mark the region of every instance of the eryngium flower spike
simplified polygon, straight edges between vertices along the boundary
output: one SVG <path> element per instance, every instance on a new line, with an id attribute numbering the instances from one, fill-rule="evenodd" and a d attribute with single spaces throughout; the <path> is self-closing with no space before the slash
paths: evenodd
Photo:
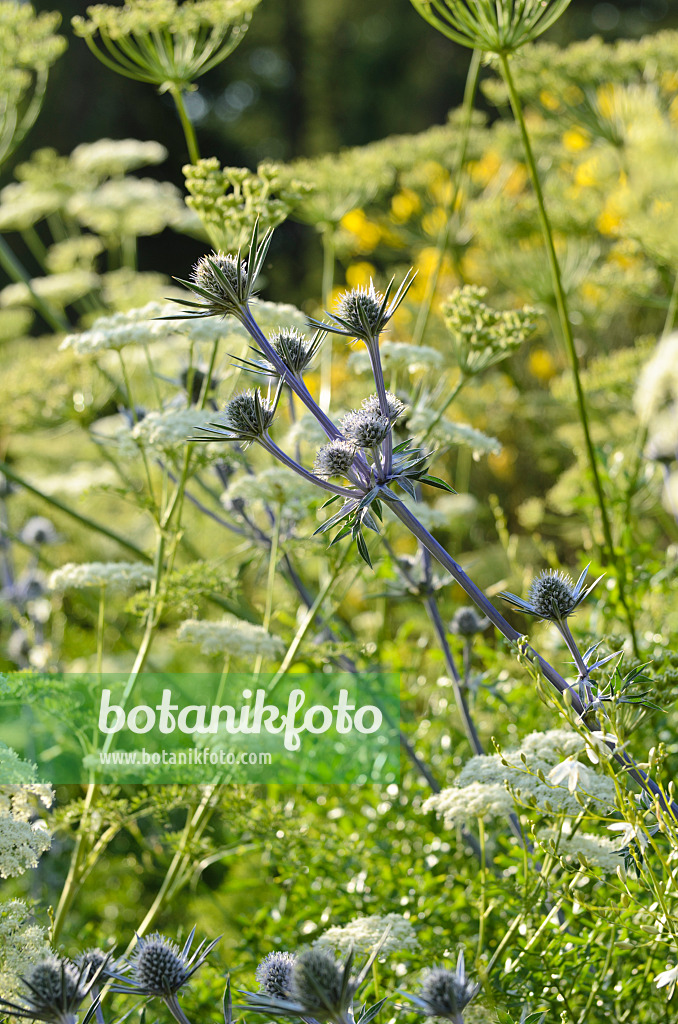
<path id="1" fill-rule="evenodd" d="M 536 39 L 560 17 L 569 5 L 570 0 L 410 0 L 418 13 L 441 33 L 460 45 L 497 54 L 507 54 Z"/>
<path id="2" fill-rule="evenodd" d="M 479 616 L 475 609 L 469 605 L 458 609 L 455 613 L 450 624 L 450 631 L 454 634 L 468 638 L 481 632 L 490 624 L 487 618 Z"/>
<path id="3" fill-rule="evenodd" d="M 307 1014 L 321 1020 L 342 1018 L 345 1002 L 347 976 L 331 955 L 320 950 L 310 949 L 296 958 L 291 974 L 291 998 L 303 1007 Z"/>
<path id="4" fill-rule="evenodd" d="M 329 954 L 318 949 L 311 949 L 293 958 L 289 983 L 289 995 L 283 996 L 265 992 L 256 993 L 244 992 L 248 1002 L 238 1008 L 266 1015 L 271 1019 L 295 1017 L 306 1019 L 310 1017 L 335 1024 L 350 1024 L 354 1019 L 353 1005 L 356 994 L 364 983 L 389 933 L 388 927 L 357 976 L 352 977 L 353 951 L 349 952 L 343 963 L 337 963 Z M 363 1009 L 359 1020 L 366 1024 L 374 1018 L 386 1000 L 381 1000 L 372 1007 Z M 271 956 L 289 956 L 289 954 L 271 954 Z"/>
<path id="5" fill-rule="evenodd" d="M 183 304 L 190 308 L 181 313 L 182 318 L 197 318 L 232 315 L 243 322 L 247 312 L 247 305 L 254 293 L 255 286 L 267 254 L 273 232 L 269 229 L 259 242 L 257 221 L 253 230 L 247 255 L 244 259 L 241 250 L 234 254 L 213 253 L 203 257 L 195 264 L 189 280 L 175 279 L 199 296 L 201 301 L 183 300 Z"/>
<path id="6" fill-rule="evenodd" d="M 276 998 L 289 999 L 291 994 L 291 979 L 293 966 L 296 958 L 294 954 L 287 952 L 271 952 L 259 964 L 255 973 L 256 978 L 259 983 L 261 993 Z"/>
<path id="7" fill-rule="evenodd" d="M 282 389 L 283 379 L 281 379 L 272 400 L 261 395 L 260 389 L 246 391 L 236 396 L 229 401 L 220 416 L 206 427 L 202 428 L 199 436 L 189 439 L 195 441 L 225 441 L 240 441 L 246 447 L 253 442 L 261 439 L 267 432 L 273 421 Z"/>
<path id="8" fill-rule="evenodd" d="M 455 971 L 442 968 L 432 968 L 423 980 L 420 992 L 417 996 L 403 993 L 415 1006 L 417 1010 L 427 1016 L 438 1017 L 449 1020 L 456 1024 L 463 1024 L 463 1011 L 480 989 L 480 985 L 471 982 L 465 972 L 463 951 L 460 951 Z"/>
<path id="9" fill-rule="evenodd" d="M 75 962 L 77 967 L 84 971 L 88 971 L 88 977 L 95 977 L 95 987 L 101 985 L 110 975 L 110 970 L 115 969 L 110 953 L 107 954 L 99 948 L 94 947 L 86 950 L 76 958 Z"/>
<path id="10" fill-rule="evenodd" d="M 369 287 L 357 287 L 346 292 L 339 298 L 336 313 L 325 312 L 330 319 L 330 323 L 309 319 L 309 324 L 313 327 L 354 339 L 361 339 L 369 346 L 376 343 L 381 332 L 403 300 L 415 277 L 414 271 L 409 270 L 389 305 L 394 279 L 390 281 L 385 293 L 378 292 L 371 280 Z"/>
<path id="11" fill-rule="evenodd" d="M 294 328 L 281 328 L 269 336 L 269 341 L 273 349 L 280 358 L 285 368 L 296 376 L 300 376 L 313 360 L 326 336 L 326 331 L 316 331 L 310 339 Z M 235 361 L 249 371 L 262 376 L 280 376 L 280 372 L 260 349 L 252 346 L 253 352 L 263 358 L 255 360 L 234 357 Z"/>
<path id="12" fill-rule="evenodd" d="M 191 954 L 191 947 L 195 933 L 194 926 L 182 950 L 175 942 L 158 932 L 146 937 L 139 937 L 136 949 L 131 958 L 120 969 L 110 972 L 116 983 L 111 987 L 111 991 L 141 996 L 173 997 L 203 964 L 219 939 L 214 940 L 207 945 L 204 939 Z M 123 969 L 130 973 L 122 973 Z"/>
<path id="13" fill-rule="evenodd" d="M 502 592 L 501 596 L 521 611 L 539 618 L 557 622 L 562 621 L 569 617 L 588 596 L 603 577 L 599 577 L 585 589 L 585 583 L 590 566 L 586 566 L 575 584 L 569 575 L 560 571 L 548 570 L 541 573 L 531 584 L 528 591 L 528 602 L 509 592 Z"/>
<path id="14" fill-rule="evenodd" d="M 97 981 L 98 976 L 87 964 L 77 967 L 66 959 L 52 955 L 34 965 L 30 973 L 21 980 L 29 993 L 23 995 L 24 1004 L 16 1004 L 0 998 L 0 1010 L 12 1016 L 35 1021 L 43 1021 L 49 1024 L 75 1024 L 79 1007 Z M 81 1024 L 87 1024 L 96 1009 L 97 1002 L 92 1004 Z"/>
<path id="15" fill-rule="evenodd" d="M 356 446 L 347 440 L 337 439 L 326 444 L 317 452 L 313 471 L 319 476 L 326 479 L 337 476 L 346 477 L 353 463 L 356 453 Z"/>
<path id="16" fill-rule="evenodd" d="M 406 405 L 396 395 L 389 391 L 386 391 L 386 398 L 387 414 L 391 423 L 395 422 L 406 409 Z M 383 413 L 378 394 L 374 394 L 363 400 L 362 407 L 365 411 L 372 413 Z"/>
<path id="17" fill-rule="evenodd" d="M 378 412 L 361 409 L 347 413 L 340 422 L 344 436 L 358 448 L 373 448 L 379 445 L 389 433 L 391 426 L 389 418 Z"/>

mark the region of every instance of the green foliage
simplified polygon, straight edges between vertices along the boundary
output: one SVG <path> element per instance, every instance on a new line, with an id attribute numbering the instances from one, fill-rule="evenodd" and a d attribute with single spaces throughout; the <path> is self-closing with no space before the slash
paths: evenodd
<path id="1" fill-rule="evenodd" d="M 465 108 L 429 130 L 284 164 L 262 161 L 256 172 L 190 156 L 185 205 L 180 183 L 137 177 L 167 156 L 159 142 L 100 139 L 63 156 L 41 148 L 19 164 L 0 198 L 0 227 L 8 236 L 0 314 L 3 467 L 0 478 L 2 697 L 29 704 L 45 700 L 44 671 L 193 672 L 223 670 L 317 672 L 392 669 L 402 676 L 402 774 L 398 786 L 58 787 L 54 808 L 30 805 L 22 829 L 43 823 L 55 839 L 36 870 L 4 881 L 0 923 L 0 994 L 16 996 L 19 957 L 44 955 L 49 906 L 54 948 L 75 956 L 86 944 L 123 950 L 136 930 L 224 937 L 182 1002 L 189 1020 L 214 1019 L 228 968 L 235 990 L 254 991 L 256 966 L 267 952 L 326 948 L 350 934 L 365 937 L 388 918 L 415 940 L 378 956 L 363 990 L 368 1006 L 389 995 L 379 1019 L 416 1017 L 396 1004 L 398 989 L 417 993 L 424 969 L 452 967 L 463 949 L 471 985 L 482 987 L 463 1012 L 464 1024 L 594 1024 L 677 1020 L 676 820 L 665 810 L 678 769 L 676 355 L 675 148 L 677 32 L 624 41 L 523 45 L 566 4 L 440 2 L 423 11 L 469 41 L 503 53 L 521 44 L 510 63 L 537 155 L 613 544 L 607 551 L 558 318 L 559 295 L 546 259 L 519 131 L 506 113 L 506 85 L 484 71 L 482 88 L 503 113 L 491 123 Z M 581 715 L 554 693 L 524 647 L 505 644 L 484 616 L 462 629 L 468 599 L 389 514 L 387 487 L 321 513 L 310 466 L 328 440 L 304 399 L 320 394 L 324 410 L 366 410 L 387 439 L 389 424 L 365 377 L 378 358 L 393 409 L 393 456 L 405 506 L 470 574 L 493 605 L 504 590 L 533 597 L 530 581 L 605 577 L 563 623 L 536 622 L 520 596 L 511 615 L 572 689 L 591 702 Z M 263 234 L 276 225 L 310 246 L 325 237 L 325 296 L 332 310 L 340 291 L 366 301 L 333 337 L 279 345 L 271 363 L 265 343 L 298 337 L 320 308 L 316 277 L 294 267 L 308 307 L 253 299 L 253 276 L 217 254 L 199 264 L 222 304 L 200 303 L 177 315 L 178 289 L 159 273 L 137 271 L 137 239 L 208 237 L 215 249 L 245 249 L 257 221 Z M 180 93 L 243 37 L 256 2 L 150 2 L 95 8 L 75 28 L 123 73 Z M 56 18 L 4 0 L 2 89 L 19 139 L 33 93 L 62 48 Z M 377 340 L 369 304 L 393 276 L 410 284 Z M 276 241 L 268 253 L 252 253 L 263 294 L 275 293 Z M 75 699 L 66 682 L 50 684 L 49 712 L 67 722 Z M 657 781 L 656 795 L 641 794 L 638 771 L 611 758 L 606 738 Z M 29 541 L 24 526 L 37 513 L 54 519 L 51 543 Z M 229 314 L 246 300 L 262 335 L 255 342 Z M 240 443 L 188 444 L 211 423 Z M 24 813 L 17 788 L 0 793 L 0 818 Z M 325 544 L 333 524 L 355 538 L 359 552 Z M 308 469 L 305 478 L 270 461 L 277 449 Z M 243 374 L 262 388 L 233 407 Z M 341 463 L 321 458 L 316 466 L 354 472 L 343 447 Z M 17 765 L 5 755 L 3 785 L 38 782 L 8 775 Z M 113 1013 L 132 1011 L 136 1001 L 117 995 Z M 243 443 L 271 431 L 269 450 Z M 192 252 L 175 273 L 188 281 Z M 37 899 L 33 921 L 19 898 Z M 374 948 L 356 950 L 356 971 Z"/>

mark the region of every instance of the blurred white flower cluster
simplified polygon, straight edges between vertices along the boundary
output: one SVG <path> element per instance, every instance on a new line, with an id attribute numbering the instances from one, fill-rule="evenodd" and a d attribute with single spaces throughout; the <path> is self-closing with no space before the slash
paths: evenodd
<path id="1" fill-rule="evenodd" d="M 112 588 L 119 590 L 130 590 L 148 585 L 153 578 L 153 568 L 143 563 L 115 562 L 107 563 L 93 562 L 91 563 L 69 563 L 54 571 L 49 578 L 48 585 L 52 591 L 64 591 L 70 589 Z"/>
<path id="2" fill-rule="evenodd" d="M 357 918 L 342 926 L 334 926 L 325 931 L 313 944 L 314 948 L 332 951 L 339 957 L 345 957 L 351 949 L 357 957 L 370 956 L 388 927 L 388 934 L 380 949 L 380 956 L 386 956 L 394 953 L 416 951 L 419 945 L 411 921 L 396 912 L 384 915 L 374 915 Z"/>
<path id="3" fill-rule="evenodd" d="M 30 967 L 42 960 L 51 953 L 45 929 L 34 922 L 30 911 L 26 904 L 20 900 L 11 900 L 0 904 L 0 997 L 12 1000 L 26 989 L 20 979 L 29 973 Z"/>
<path id="4" fill-rule="evenodd" d="M 7 878 L 23 874 L 26 868 L 37 866 L 39 857 L 51 846 L 51 837 L 42 820 L 32 821 L 35 815 L 34 800 L 38 801 L 47 807 L 51 806 L 53 795 L 51 786 L 36 782 L 36 770 L 34 766 L 23 761 L 9 747 L 0 744 L 0 775 L 4 781 L 0 788 L 0 877 Z"/>
<path id="5" fill-rule="evenodd" d="M 238 619 L 234 616 L 224 616 L 220 621 L 214 621 L 193 619 L 182 622 L 177 633 L 178 641 L 197 644 L 205 655 L 218 654 L 238 658 L 246 658 L 259 655 L 269 658 L 274 658 L 282 654 L 285 648 L 281 640 L 267 632 L 263 627 Z"/>

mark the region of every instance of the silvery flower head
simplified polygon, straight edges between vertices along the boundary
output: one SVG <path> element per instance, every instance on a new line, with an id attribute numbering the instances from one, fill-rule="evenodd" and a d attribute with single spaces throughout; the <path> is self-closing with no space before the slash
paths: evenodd
<path id="1" fill-rule="evenodd" d="M 296 958 L 294 954 L 287 952 L 271 952 L 259 964 L 255 973 L 261 992 L 271 997 L 286 999 L 290 997 L 291 989 L 292 970 Z"/>
<path id="2" fill-rule="evenodd" d="M 414 1003 L 416 1009 L 427 1016 L 438 1017 L 449 1020 L 456 1024 L 463 1024 L 463 1011 L 480 989 L 480 985 L 471 982 L 465 972 L 463 951 L 460 951 L 456 969 L 434 968 L 430 970 L 423 980 L 420 991 L 417 996 L 404 993 L 409 1000 Z"/>
<path id="3" fill-rule="evenodd" d="M 290 993 L 293 1000 L 303 1007 L 304 1012 L 321 1020 L 341 1018 L 344 1007 L 343 973 L 341 967 L 330 954 L 311 948 L 296 958 L 291 975 Z"/>
<path id="4" fill-rule="evenodd" d="M 554 570 L 544 570 L 531 584 L 528 591 L 528 602 L 508 592 L 502 592 L 501 596 L 521 611 L 539 618 L 556 622 L 563 621 L 572 614 L 581 603 L 588 597 L 602 577 L 598 578 L 585 589 L 585 583 L 589 567 L 588 565 L 575 583 L 568 574 Z"/>
<path id="5" fill-rule="evenodd" d="M 102 949 L 95 947 L 86 950 L 76 958 L 75 962 L 77 967 L 87 972 L 87 976 L 100 983 L 110 976 L 108 968 L 113 968 L 111 961 L 111 954 L 106 954 Z"/>
<path id="6" fill-rule="evenodd" d="M 569 5 L 570 0 L 411 0 L 417 11 L 440 32 L 460 45 L 496 54 L 505 55 L 536 39 L 556 21 Z"/>
<path id="7" fill-rule="evenodd" d="M 247 265 L 245 261 L 236 256 L 219 252 L 204 256 L 193 266 L 190 277 L 197 293 L 208 299 L 216 313 L 226 314 L 232 312 L 234 305 L 237 305 L 237 296 L 243 292 L 247 282 Z"/>
<path id="8" fill-rule="evenodd" d="M 22 980 L 28 992 L 24 996 L 23 1006 L 0 998 L 0 1007 L 12 1016 L 30 1020 L 47 1022 L 47 1024 L 74 1024 L 79 1007 L 90 991 L 96 976 L 91 976 L 89 968 L 77 967 L 66 959 L 52 955 L 34 965 L 29 974 Z M 83 1024 L 88 1021 L 95 1009 L 94 1004 L 83 1020 Z"/>
<path id="9" fill-rule="evenodd" d="M 182 950 L 175 942 L 160 933 L 139 937 L 136 949 L 131 958 L 110 974 L 115 980 L 112 991 L 130 994 L 171 998 L 183 987 L 203 964 L 207 956 L 217 943 L 218 939 L 206 945 L 206 940 L 202 941 L 191 954 L 191 947 L 195 933 L 194 926 Z"/>
<path id="10" fill-rule="evenodd" d="M 247 254 L 244 258 L 240 250 L 236 254 L 212 253 L 201 258 L 194 266 L 189 280 L 177 278 L 178 282 L 194 292 L 200 301 L 181 300 L 189 309 L 183 312 L 180 318 L 198 318 L 233 315 L 243 323 L 248 317 L 248 304 L 254 293 L 255 286 L 268 252 L 273 231 L 269 231 L 258 241 L 258 221 L 254 226 Z"/>
<path id="11" fill-rule="evenodd" d="M 389 391 L 386 391 L 386 414 L 392 423 L 399 418 L 406 409 L 406 405 L 396 395 Z M 374 394 L 363 400 L 362 404 L 362 408 L 367 411 L 373 413 L 382 413 L 381 403 L 378 395 Z"/>
<path id="12" fill-rule="evenodd" d="M 316 343 L 317 334 L 310 340 L 302 333 L 294 328 L 282 328 L 270 335 L 271 345 L 280 357 L 287 368 L 297 375 L 301 374 L 314 357 L 318 347 Z"/>
<path id="13" fill-rule="evenodd" d="M 320 448 L 316 455 L 314 470 L 317 475 L 327 479 L 337 476 L 346 477 L 352 466 L 356 453 L 356 446 L 348 440 L 335 439 Z"/>
<path id="14" fill-rule="evenodd" d="M 310 1017 L 333 1024 L 347 1024 L 354 1020 L 353 1007 L 355 996 L 364 983 L 389 933 L 388 926 L 355 978 L 351 974 L 355 954 L 350 950 L 343 962 L 337 962 L 332 955 L 320 949 L 312 948 L 295 957 L 288 954 L 272 954 L 259 965 L 257 977 L 262 988 L 259 993 L 243 992 L 248 1001 L 239 1008 L 264 1015 L 272 1019 L 295 1017 L 306 1019 Z M 382 1003 L 366 1011 L 365 1020 L 371 1020 Z"/>
<path id="15" fill-rule="evenodd" d="M 365 409 L 351 411 L 341 419 L 341 427 L 345 437 L 358 448 L 372 448 L 378 446 L 389 433 L 391 426 L 390 419 L 378 412 L 373 412 Z"/>
<path id="16" fill-rule="evenodd" d="M 310 325 L 329 332 L 364 341 L 371 348 L 378 344 L 378 337 L 403 300 L 414 279 L 414 273 L 409 271 L 389 304 L 389 299 L 393 285 L 393 278 L 384 293 L 378 292 L 371 280 L 369 287 L 363 286 L 354 288 L 344 293 L 338 300 L 336 313 L 327 313 L 330 323 L 309 319 Z"/>
<path id="17" fill-rule="evenodd" d="M 273 398 L 263 397 L 259 389 L 246 391 L 236 396 L 229 401 L 220 416 L 205 427 L 200 427 L 201 435 L 190 439 L 195 441 L 219 440 L 242 441 L 245 448 L 254 441 L 262 439 L 272 424 L 282 388 L 282 379 Z"/>
<path id="18" fill-rule="evenodd" d="M 450 625 L 450 629 L 452 633 L 468 638 L 483 631 L 489 623 L 489 619 L 479 616 L 474 607 L 466 606 L 457 610 L 454 615 Z"/>
<path id="19" fill-rule="evenodd" d="M 26 544 L 32 546 L 40 546 L 55 543 L 58 539 L 58 535 L 53 523 L 45 517 L 41 516 L 34 516 L 27 521 L 20 532 L 19 536 L 21 541 Z"/>

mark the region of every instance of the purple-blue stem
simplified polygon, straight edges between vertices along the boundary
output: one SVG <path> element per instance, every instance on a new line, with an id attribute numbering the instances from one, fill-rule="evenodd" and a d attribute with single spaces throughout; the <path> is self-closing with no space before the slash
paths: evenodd
<path id="1" fill-rule="evenodd" d="M 303 380 L 289 370 L 254 320 L 250 310 L 246 306 L 241 319 L 242 324 L 277 371 L 291 390 L 295 393 L 306 407 L 318 421 L 330 440 L 343 439 L 343 434 L 328 416 L 322 410 L 315 401 L 308 390 Z M 363 483 L 369 486 L 370 470 L 364 458 L 358 453 L 354 463 Z"/>
<path id="2" fill-rule="evenodd" d="M 308 471 L 278 447 L 268 434 L 264 434 L 259 439 L 259 443 L 271 454 L 289 468 L 313 484 L 335 495 L 341 495 L 345 497 L 359 499 L 363 492 L 330 483 Z"/>

